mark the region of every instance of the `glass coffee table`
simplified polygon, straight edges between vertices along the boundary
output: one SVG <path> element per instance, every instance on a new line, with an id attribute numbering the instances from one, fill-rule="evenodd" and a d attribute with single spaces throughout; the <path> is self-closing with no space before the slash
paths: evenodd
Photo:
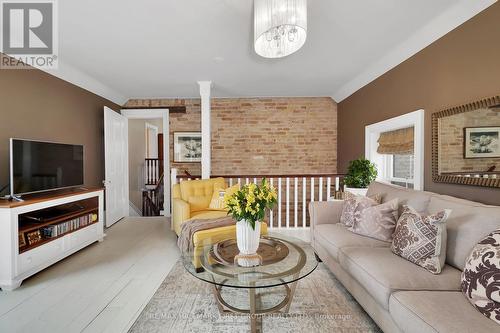
<path id="1" fill-rule="evenodd" d="M 262 260 L 260 265 L 253 267 L 242 267 L 236 264 L 234 258 L 239 253 L 235 239 L 224 240 L 214 244 L 207 243 L 196 251 L 188 251 L 182 254 L 182 260 L 185 268 L 193 276 L 211 285 L 221 315 L 239 314 L 249 316 L 250 320 L 251 332 L 257 332 L 257 319 L 266 314 L 277 313 L 288 313 L 298 281 L 304 278 L 314 271 L 318 264 L 313 248 L 307 243 L 298 239 L 276 234 L 270 234 L 261 238 L 258 253 Z M 221 292 L 223 288 L 242 288 L 248 290 L 249 308 L 240 308 L 224 299 Z M 257 304 L 256 299 L 260 291 L 281 288 L 282 300 L 273 305 L 262 307 Z"/>

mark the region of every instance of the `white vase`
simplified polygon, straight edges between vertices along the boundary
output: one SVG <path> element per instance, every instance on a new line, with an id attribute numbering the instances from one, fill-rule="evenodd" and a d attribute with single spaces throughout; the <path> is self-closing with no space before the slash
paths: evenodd
<path id="1" fill-rule="evenodd" d="M 241 220 L 236 223 L 236 232 L 237 246 L 239 250 L 242 255 L 255 255 L 259 246 L 260 234 L 261 226 L 261 222 L 259 221 L 255 223 L 255 229 L 253 229 L 250 223 L 245 220 Z"/>
<path id="2" fill-rule="evenodd" d="M 345 192 L 349 192 L 353 194 L 362 196 L 366 196 L 368 189 L 369 188 L 351 188 L 346 186 L 344 189 Z"/>

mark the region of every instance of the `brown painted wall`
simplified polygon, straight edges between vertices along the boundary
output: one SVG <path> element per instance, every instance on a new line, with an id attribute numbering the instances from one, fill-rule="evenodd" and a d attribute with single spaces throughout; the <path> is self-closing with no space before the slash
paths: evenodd
<path id="1" fill-rule="evenodd" d="M 215 98 L 211 100 L 212 114 L 212 174 L 217 175 L 265 174 L 336 173 L 337 167 L 337 104 L 329 98 Z M 136 99 L 126 102 L 126 107 L 171 106 L 186 105 L 186 114 L 170 114 L 170 157 L 173 158 L 173 133 L 177 131 L 201 131 L 201 112 L 199 99 L 161 99 L 145 100 Z M 178 168 L 180 173 L 187 169 L 192 175 L 200 175 L 200 163 L 172 163 L 172 167 Z"/>
<path id="2" fill-rule="evenodd" d="M 68 143 L 83 144 L 85 151 L 85 182 L 87 186 L 100 186 L 104 177 L 104 143 L 103 120 L 103 105 L 117 110 L 121 109 L 118 105 L 76 86 L 41 71 L 33 69 L 31 70 L 0 70 L 0 188 L 8 183 L 9 167 L 9 138 L 12 137 Z"/>
<path id="3" fill-rule="evenodd" d="M 339 172 L 345 171 L 349 161 L 364 154 L 364 126 L 419 109 L 426 109 L 425 136 L 425 190 L 462 197 L 467 199 L 500 205 L 500 190 L 485 188 L 436 183 L 432 182 L 431 165 L 431 114 L 449 107 L 500 94 L 500 19 L 500 3 L 496 3 L 485 11 L 456 29 L 395 68 L 361 89 L 339 104 Z"/>

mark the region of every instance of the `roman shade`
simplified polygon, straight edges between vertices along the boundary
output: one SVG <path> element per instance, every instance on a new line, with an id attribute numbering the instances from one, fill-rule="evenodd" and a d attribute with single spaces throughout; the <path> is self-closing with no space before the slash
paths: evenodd
<path id="1" fill-rule="evenodd" d="M 407 128 L 391 131 L 381 133 L 380 137 L 378 140 L 378 147 L 377 151 L 379 154 L 402 155 L 410 155 L 414 153 L 414 127 Z"/>

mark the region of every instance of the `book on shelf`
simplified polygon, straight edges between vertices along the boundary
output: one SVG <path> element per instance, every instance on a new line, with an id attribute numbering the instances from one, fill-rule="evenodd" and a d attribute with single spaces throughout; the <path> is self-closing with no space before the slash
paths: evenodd
<path id="1" fill-rule="evenodd" d="M 83 216 L 79 217 L 60 223 L 43 227 L 41 228 L 41 232 L 44 238 L 54 238 L 86 226 L 96 221 L 98 216 L 95 214 L 88 214 Z"/>

